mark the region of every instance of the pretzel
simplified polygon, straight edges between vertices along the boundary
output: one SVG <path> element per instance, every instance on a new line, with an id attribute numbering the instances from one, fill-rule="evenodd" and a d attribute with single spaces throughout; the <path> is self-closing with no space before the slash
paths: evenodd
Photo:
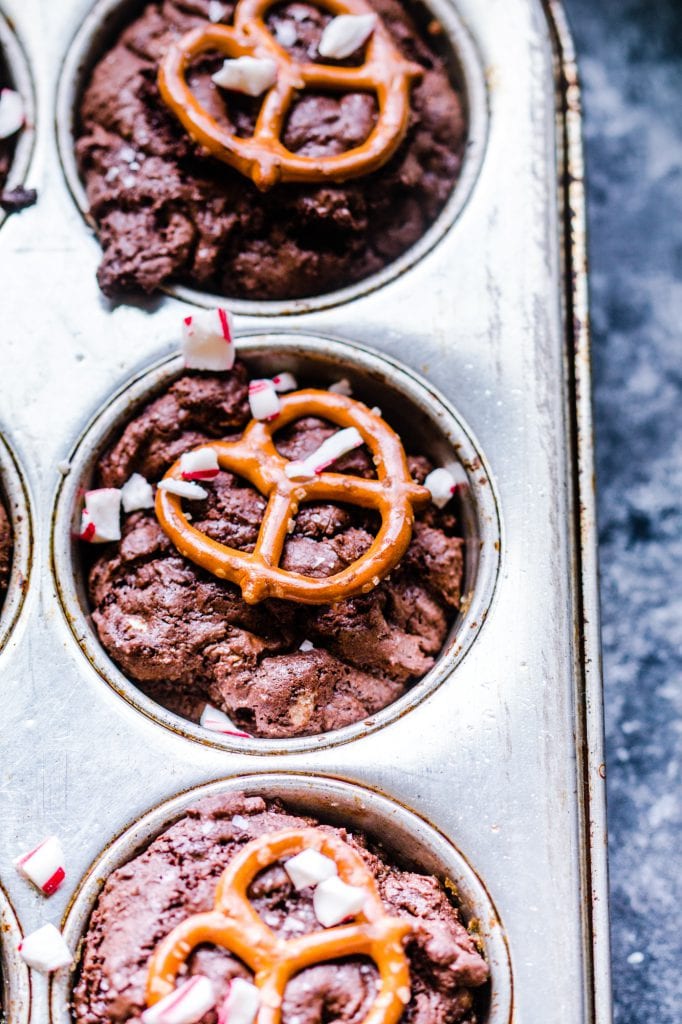
<path id="1" fill-rule="evenodd" d="M 271 596 L 308 604 L 326 604 L 372 590 L 398 563 L 410 544 L 415 508 L 428 504 L 431 492 L 412 481 L 401 440 L 382 418 L 356 400 L 324 390 L 306 389 L 283 396 L 280 411 L 274 421 L 251 420 L 239 441 L 203 443 L 200 447 L 213 447 L 221 467 L 246 479 L 269 500 L 252 554 L 220 544 L 191 525 L 183 513 L 181 498 L 158 488 L 155 509 L 160 525 L 182 555 L 222 579 L 227 579 L 240 586 L 244 600 L 251 605 Z M 332 576 L 317 578 L 279 568 L 287 534 L 302 502 L 330 501 L 374 509 L 381 515 L 381 525 L 368 550 L 358 560 Z M 343 427 L 356 426 L 372 454 L 378 478 L 370 479 L 325 471 L 308 480 L 291 480 L 286 473 L 287 460 L 276 451 L 272 434 L 297 419 L 314 415 Z M 181 478 L 180 459 L 168 470 L 166 477 Z"/>
<path id="2" fill-rule="evenodd" d="M 280 182 L 307 182 L 342 181 L 374 172 L 391 158 L 406 134 L 410 113 L 410 87 L 413 80 L 422 75 L 424 69 L 402 57 L 383 22 L 378 17 L 361 66 L 348 67 L 296 61 L 272 36 L 263 19 L 277 0 L 239 0 L 235 9 L 233 27 L 217 24 L 192 29 L 169 47 L 159 66 L 158 81 L 161 97 L 193 139 L 213 155 L 251 179 L 263 191 Z M 277 66 L 277 81 L 264 98 L 252 137 L 240 137 L 220 125 L 197 100 L 187 82 L 187 71 L 193 60 L 207 51 L 217 51 L 228 57 L 252 56 L 274 60 Z M 287 117 L 298 91 L 316 89 L 330 92 L 361 91 L 375 94 L 379 110 L 376 124 L 367 139 L 360 145 L 339 154 L 324 156 L 303 156 L 290 151 L 281 140 Z M 374 13 L 365 0 L 322 0 L 320 5 L 334 15 Z"/>
<path id="3" fill-rule="evenodd" d="M 260 991 L 261 1002 L 256 1024 L 279 1024 L 286 985 L 295 974 L 316 963 L 353 955 L 363 955 L 372 958 L 379 971 L 378 992 L 363 1024 L 397 1024 L 410 997 L 410 979 L 407 959 L 402 942 L 411 929 L 409 921 L 389 917 L 385 912 L 374 879 L 358 853 L 338 837 L 314 828 L 268 833 L 247 844 L 231 862 L 218 882 L 214 910 L 191 916 L 170 932 L 157 947 L 150 961 L 146 991 L 147 1005 L 151 1006 L 172 992 L 179 971 L 197 946 L 208 943 L 224 948 L 242 960 L 254 973 L 253 981 Z M 363 909 L 351 923 L 289 940 L 280 939 L 260 918 L 249 901 L 247 889 L 257 874 L 274 863 L 311 847 L 336 861 L 341 881 L 367 889 L 367 898 Z"/>

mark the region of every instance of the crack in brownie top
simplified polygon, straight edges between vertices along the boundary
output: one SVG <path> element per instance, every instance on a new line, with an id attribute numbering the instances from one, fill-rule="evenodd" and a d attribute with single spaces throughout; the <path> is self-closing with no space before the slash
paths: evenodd
<path id="1" fill-rule="evenodd" d="M 303 605 L 275 598 L 247 605 L 234 584 L 219 579 L 180 555 L 148 506 L 124 514 L 119 539 L 98 550 L 88 548 L 89 589 L 93 618 L 102 644 L 122 670 L 150 696 L 173 711 L 197 721 L 207 703 L 227 714 L 238 729 L 263 738 L 311 735 L 355 723 L 393 702 L 434 666 L 460 605 L 463 566 L 463 545 L 453 503 L 442 509 L 431 503 L 417 512 L 410 544 L 397 567 L 368 593 L 324 605 Z M 134 475 L 158 482 L 182 454 L 218 439 L 238 438 L 250 418 L 246 367 L 238 360 L 230 373 L 185 373 L 131 419 L 114 445 L 98 459 L 95 484 L 104 488 L 122 488 Z M 280 563 L 284 570 L 320 579 L 342 571 L 371 547 L 378 527 L 373 510 L 322 500 L 302 505 L 285 541 Z M 265 499 L 243 479 L 216 466 L 210 485 L 185 506 L 194 528 L 222 544 L 248 553 L 254 548 L 265 512 Z M 275 434 L 278 452 L 292 463 L 301 463 L 340 431 L 326 421 L 306 416 Z M 377 470 L 364 445 L 339 456 L 333 470 L 362 479 L 374 478 Z M 422 485 L 433 467 L 425 456 L 412 454 L 406 459 L 413 481 Z"/>
<path id="2" fill-rule="evenodd" d="M 406 933 L 402 943 L 409 970 L 409 998 L 401 1018 L 407 1024 L 473 1024 L 477 1019 L 473 992 L 488 980 L 488 967 L 441 883 L 435 877 L 398 868 L 385 853 L 358 832 L 327 825 L 292 812 L 277 801 L 236 794 L 203 799 L 131 861 L 111 874 L 105 884 L 85 933 L 73 1001 L 75 1024 L 122 1024 L 139 1020 L 146 1004 L 146 989 L 152 955 L 176 929 L 182 930 L 192 915 L 211 913 L 220 877 L 250 844 L 283 832 L 315 829 L 321 840 L 346 844 L 371 876 L 386 914 L 402 923 Z M 350 955 L 307 966 L 288 980 L 280 1008 L 282 1024 L 363 1024 L 377 995 L 377 971 L 364 955 Z M 287 870 L 290 862 L 284 860 L 264 865 L 247 888 L 251 907 L 276 939 L 288 943 L 326 933 L 315 910 L 317 889 L 294 882 Z M 210 981 L 218 1007 L 224 1002 L 235 979 L 250 983 L 253 976 L 242 960 L 219 946 L 207 941 L 188 954 L 186 980 L 202 976 Z M 201 1024 L 216 1024 L 216 1011 L 208 1009 Z"/>
<path id="3" fill-rule="evenodd" d="M 398 0 L 376 0 L 372 7 L 403 59 L 419 66 L 422 76 L 410 89 L 410 111 L 404 139 L 391 159 L 382 167 L 361 178 L 340 183 L 283 183 L 263 193 L 247 178 L 205 151 L 192 140 L 161 98 L 156 76 L 164 55 L 185 33 L 206 27 L 210 0 L 155 0 L 127 27 L 95 66 L 80 103 L 75 150 L 104 253 L 98 276 L 103 291 L 111 296 L 131 290 L 149 292 L 174 282 L 243 299 L 284 299 L 321 294 L 358 281 L 382 269 L 413 245 L 435 220 L 447 200 L 460 170 L 466 135 L 461 97 L 451 82 L 442 50 L 442 34 L 435 23 L 422 32 Z M 282 145 L 301 158 L 333 158 L 361 146 L 376 129 L 378 113 L 376 98 L 368 90 L 337 92 L 310 89 L 297 95 L 282 126 Z M 253 134 L 263 98 L 223 92 L 213 81 L 222 57 L 209 53 L 198 58 L 187 71 L 187 82 L 201 107 L 231 134 L 242 139 Z M 268 31 L 292 60 L 313 62 L 330 15 L 311 3 L 291 2 L 272 6 L 265 21 Z M 351 57 L 328 67 L 357 72 L 357 57 Z M 225 3 L 222 24 L 231 25 L 235 6 Z"/>

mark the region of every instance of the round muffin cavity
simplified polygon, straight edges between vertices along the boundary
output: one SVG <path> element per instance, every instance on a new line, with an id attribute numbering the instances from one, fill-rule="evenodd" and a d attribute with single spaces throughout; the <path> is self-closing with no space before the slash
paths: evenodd
<path id="1" fill-rule="evenodd" d="M 1 609 L 6 596 L 10 578 L 13 548 L 13 535 L 11 522 L 7 510 L 0 496 L 0 609 Z"/>
<path id="2" fill-rule="evenodd" d="M 125 674 L 155 701 L 196 722 L 206 702 L 226 712 L 240 729 L 259 737 L 287 737 L 317 734 L 355 723 L 393 702 L 431 669 L 447 638 L 459 608 L 463 569 L 463 544 L 453 502 L 441 511 L 430 505 L 417 516 L 410 547 L 398 567 L 370 593 L 329 605 L 314 606 L 273 599 L 246 605 L 237 587 L 208 573 L 181 556 L 160 527 L 153 510 L 132 512 L 124 517 L 121 542 L 87 549 L 89 593 L 94 623 L 103 646 Z M 97 461 L 93 486 L 120 487 L 136 471 L 154 484 L 183 452 L 209 439 L 236 437 L 249 420 L 246 368 L 239 360 L 229 374 L 185 373 L 131 419 L 116 441 Z M 282 567 L 312 575 L 330 575 L 356 560 L 369 544 L 376 526 L 373 515 L 357 507 L 326 504 L 303 505 L 286 543 Z M 191 503 L 192 525 L 225 544 L 248 551 L 254 545 L 265 507 L 264 498 L 241 480 L 224 470 L 207 486 L 209 498 Z M 336 428 L 308 417 L 274 436 L 281 453 L 297 459 L 315 450 Z M 374 466 L 363 447 L 338 460 L 334 467 L 339 472 L 374 476 Z M 422 454 L 407 454 L 412 476 L 421 484 L 432 466 Z"/>
<path id="3" fill-rule="evenodd" d="M 315 826 L 340 837 L 358 851 L 374 876 L 387 913 L 408 920 L 413 927 L 404 944 L 410 965 L 411 999 L 401 1020 L 410 1024 L 476 1022 L 474 990 L 484 986 L 489 975 L 486 962 L 441 883 L 435 877 L 401 869 L 362 834 L 326 825 L 288 811 L 281 803 L 256 796 L 233 794 L 206 798 L 151 843 L 145 851 L 110 875 L 99 897 L 84 938 L 78 976 L 73 995 L 73 1013 L 76 1024 L 119 1024 L 137 1020 L 144 1007 L 144 992 L 149 959 L 158 942 L 189 915 L 212 909 L 217 881 L 232 858 L 250 841 L 269 832 Z M 286 989 L 281 1024 L 362 1024 L 374 994 L 376 971 L 371 962 L 357 956 L 313 966 L 294 977 Z M 311 889 L 296 891 L 279 863 L 256 876 L 248 893 L 255 909 L 275 934 L 287 939 L 320 929 L 312 909 Z M 250 978 L 244 965 L 226 951 L 209 945 L 199 947 L 189 960 L 189 973 L 210 976 L 221 1001 L 233 977 Z M 214 1011 L 202 1018 L 202 1024 L 215 1024 Z"/>
<path id="4" fill-rule="evenodd" d="M 443 48 L 443 34 L 432 20 L 423 30 L 398 0 L 371 0 L 405 56 L 423 67 L 423 78 L 412 87 L 410 124 L 406 138 L 393 158 L 375 173 L 339 184 L 280 184 L 263 193 L 248 178 L 200 150 L 161 100 L 156 83 L 158 62 L 170 42 L 207 19 L 210 0 L 154 0 L 122 32 L 94 68 L 80 101 L 75 152 L 104 253 L 97 277 L 103 291 L 112 297 L 128 291 L 151 293 L 170 282 L 240 299 L 283 300 L 323 294 L 363 280 L 388 265 L 413 245 L 438 217 L 459 175 L 467 136 L 462 98 L 451 81 Z M 306 155 L 332 155 L 360 144 L 371 131 L 377 114 L 374 96 L 360 92 L 336 95 L 301 92 L 285 124 L 284 142 L 292 151 Z M 295 57 L 314 61 L 320 36 L 330 16 L 312 3 L 290 2 L 272 8 L 267 21 L 272 32 Z M 209 78 L 222 62 L 209 56 L 194 68 L 190 84 L 210 112 L 239 136 L 251 133 L 260 102 L 219 91 Z M 226 2 L 222 21 L 230 23 L 235 5 Z M 357 64 L 360 53 L 347 62 Z"/>

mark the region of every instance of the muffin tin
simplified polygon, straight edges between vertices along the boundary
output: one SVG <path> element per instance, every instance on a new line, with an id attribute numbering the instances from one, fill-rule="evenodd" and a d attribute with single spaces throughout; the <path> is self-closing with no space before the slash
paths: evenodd
<path id="1" fill-rule="evenodd" d="M 467 655 L 442 659 L 432 685 L 338 742 L 237 746 L 207 743 L 140 703 L 110 671 L 86 621 L 74 571 L 69 502 L 87 476 L 91 442 L 99 443 L 117 418 L 174 367 L 181 318 L 193 308 L 177 296 L 114 306 L 100 296 L 94 276 L 99 252 L 62 174 L 53 122 L 55 88 L 64 56 L 90 8 L 87 0 L 45 5 L 38 0 L 5 0 L 28 50 L 40 98 L 36 145 L 28 181 L 39 189 L 39 203 L 7 221 L 0 233 L 5 358 L 0 386 L 3 425 L 18 443 L 34 511 L 36 542 L 25 606 L 0 656 L 4 696 L 0 739 L 5 755 L 1 801 L 0 878 L 25 933 L 63 916 L 74 946 L 103 873 L 129 855 L 183 807 L 189 789 L 211 783 L 280 792 L 322 814 L 347 816 L 437 871 L 456 874 L 466 913 L 483 919 L 494 994 L 482 1021 L 608 1022 L 610 1013 L 601 700 L 579 96 L 572 53 L 560 6 L 548 0 L 456 0 L 457 21 L 466 27 L 479 81 L 485 82 L 486 144 L 473 161 L 456 220 L 442 223 L 420 259 L 353 293 L 283 308 L 249 306 L 236 321 L 248 358 L 264 359 L 281 344 L 290 355 L 376 377 L 428 406 L 427 418 L 461 443 L 483 545 L 470 608 L 457 634 Z M 31 1000 L 10 931 L 3 940 L 5 983 L 21 997 L 10 1002 L 9 1024 L 64 1022 L 68 972 L 52 980 L 33 976 Z M 67 883 L 47 902 L 15 874 L 11 859 L 53 831 L 67 850 Z M 64 147 L 63 84 L 57 114 Z M 482 456 L 482 474 L 471 473 L 473 451 Z"/>
<path id="2" fill-rule="evenodd" d="M 10 578 L 0 613 L 0 651 L 8 641 L 22 609 L 28 588 L 32 562 L 33 546 L 33 529 L 27 488 L 16 456 L 5 437 L 0 431 L 0 498 L 6 510 L 12 526 L 13 545 Z"/>

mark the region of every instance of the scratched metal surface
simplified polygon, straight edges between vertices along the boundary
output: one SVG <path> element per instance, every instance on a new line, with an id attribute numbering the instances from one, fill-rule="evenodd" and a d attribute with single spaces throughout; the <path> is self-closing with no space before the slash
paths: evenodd
<path id="1" fill-rule="evenodd" d="M 574 83 L 564 98 L 557 93 L 559 7 L 552 27 L 539 0 L 459 0 L 458 8 L 479 50 L 488 85 L 488 139 L 478 178 L 457 221 L 432 251 L 402 276 L 349 303 L 285 318 L 239 317 L 243 334 L 284 328 L 355 340 L 401 360 L 442 390 L 478 439 L 494 481 L 502 523 L 501 570 L 486 624 L 450 677 L 423 702 L 384 728 L 341 745 L 269 755 L 215 749 L 176 734 L 144 716 L 110 688 L 83 655 L 61 610 L 50 565 L 50 527 L 61 462 L 90 418 L 135 371 L 176 350 L 179 319 L 189 307 L 169 296 L 152 304 L 110 306 L 99 294 L 94 277 L 98 251 L 63 180 L 53 130 L 54 97 L 65 50 L 90 5 L 81 1 L 4 0 L 28 53 L 38 96 L 36 146 L 27 182 L 41 191 L 38 205 L 7 221 L 0 231 L 1 330 L 0 425 L 21 462 L 34 513 L 33 569 L 22 612 L 0 656 L 1 687 L 0 879 L 25 932 L 49 920 L 59 923 L 83 874 L 110 840 L 156 804 L 193 785 L 253 771 L 319 773 L 361 783 L 418 812 L 449 836 L 485 885 L 505 930 L 513 973 L 513 1020 L 553 1024 L 609 1020 L 600 689 L 597 635 L 589 392 L 578 101 Z M 11 858 L 52 830 L 61 836 L 68 854 L 68 882 L 47 902 L 17 878 Z M 33 1024 L 50 1020 L 47 980 L 33 977 L 30 1014 Z M 4 959 L 13 1000 L 12 1024 L 27 1010 L 28 990 Z M 557 188 L 567 154 L 573 177 L 568 195 Z M 573 74 L 568 39 L 563 36 L 566 77 Z M 565 241 L 571 241 L 569 275 L 563 258 Z M 567 200 L 574 218 L 564 223 Z"/>

